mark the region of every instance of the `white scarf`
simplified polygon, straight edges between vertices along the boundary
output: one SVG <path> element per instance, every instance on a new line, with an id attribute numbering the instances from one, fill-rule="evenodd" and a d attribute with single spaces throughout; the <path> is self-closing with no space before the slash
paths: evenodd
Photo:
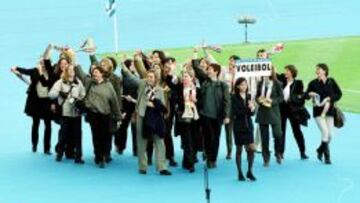
<path id="1" fill-rule="evenodd" d="M 273 85 L 273 81 L 272 80 L 266 81 L 264 80 L 262 84 L 262 87 L 261 96 L 266 98 L 269 99 L 271 98 L 272 89 Z M 265 92 L 266 87 L 267 87 L 267 91 Z"/>

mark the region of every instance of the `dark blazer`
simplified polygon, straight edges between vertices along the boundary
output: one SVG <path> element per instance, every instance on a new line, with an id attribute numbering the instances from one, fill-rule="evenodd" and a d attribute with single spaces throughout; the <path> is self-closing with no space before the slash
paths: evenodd
<path id="1" fill-rule="evenodd" d="M 254 128 L 253 125 L 251 117 L 255 113 L 250 111 L 252 110 L 248 107 L 249 100 L 250 101 L 251 100 L 251 96 L 250 95 L 246 95 L 245 102 L 244 100 L 241 96 L 237 94 L 233 94 L 231 98 L 231 104 L 232 108 L 231 108 L 233 123 L 234 121 L 234 132 L 236 135 L 244 133 L 253 133 Z"/>
<path id="2" fill-rule="evenodd" d="M 302 80 L 298 80 L 294 79 L 293 83 L 290 86 L 290 96 L 288 101 L 286 103 L 285 101 L 280 104 L 281 115 L 282 117 L 287 116 L 291 117 L 299 123 L 305 126 L 307 126 L 307 122 L 310 117 L 309 113 L 305 107 L 305 97 L 304 88 Z M 284 90 L 287 85 L 287 81 L 284 74 L 279 74 L 281 75 L 277 75 L 278 79 L 282 84 L 282 90 L 283 88 Z"/>
<path id="3" fill-rule="evenodd" d="M 293 83 L 290 86 L 290 97 L 288 103 L 289 104 L 292 106 L 297 107 L 303 107 L 305 104 L 305 97 L 304 88 L 302 80 L 298 80 L 294 79 Z M 282 89 L 284 89 L 287 85 L 287 81 L 284 75 L 285 74 L 281 74 L 277 76 L 279 81 L 282 83 Z M 284 101 L 282 104 L 283 104 L 286 102 Z"/>
<path id="4" fill-rule="evenodd" d="M 37 94 L 36 86 L 39 81 L 42 85 L 49 88 L 49 91 L 51 87 L 51 83 L 48 79 L 47 81 L 44 76 L 40 75 L 38 69 L 36 68 L 28 69 L 17 67 L 17 70 L 22 74 L 30 76 L 31 82 L 28 88 L 27 93 L 28 95 L 25 106 L 25 110 L 24 110 L 27 115 L 32 117 L 49 118 L 51 117 L 50 104 L 50 99 L 46 98 L 39 98 Z"/>
<path id="5" fill-rule="evenodd" d="M 277 80 L 273 82 L 271 98 L 272 100 L 272 104 L 270 108 L 268 107 L 262 106 L 260 103 L 256 117 L 256 122 L 260 124 L 281 124 L 280 105 L 281 102 L 283 102 L 283 98 L 282 83 Z M 262 85 L 264 81 L 263 80 L 258 83 L 257 90 L 256 101 L 258 101 L 258 99 L 261 95 Z"/>
<path id="6" fill-rule="evenodd" d="M 306 99 L 310 99 L 309 94 L 309 92 L 314 92 L 320 95 L 321 102 L 325 97 L 329 97 L 331 98 L 329 111 L 327 113 L 328 116 L 334 116 L 335 112 L 334 106 L 335 102 L 339 101 L 340 100 L 342 96 L 342 92 L 340 88 L 336 82 L 334 78 L 328 78 L 325 83 L 317 79 L 312 80 L 308 85 L 307 92 L 306 90 L 305 97 Z M 313 109 L 313 117 L 317 117 L 320 116 L 323 110 L 323 107 L 318 107 L 314 106 Z"/>

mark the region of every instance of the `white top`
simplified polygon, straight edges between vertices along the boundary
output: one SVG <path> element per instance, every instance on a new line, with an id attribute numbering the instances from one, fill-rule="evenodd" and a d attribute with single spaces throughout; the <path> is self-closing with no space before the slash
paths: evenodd
<path id="1" fill-rule="evenodd" d="M 291 82 L 287 83 L 287 84 L 283 91 L 284 97 L 285 102 L 288 102 L 290 98 L 290 87 L 293 82 L 292 80 Z"/>

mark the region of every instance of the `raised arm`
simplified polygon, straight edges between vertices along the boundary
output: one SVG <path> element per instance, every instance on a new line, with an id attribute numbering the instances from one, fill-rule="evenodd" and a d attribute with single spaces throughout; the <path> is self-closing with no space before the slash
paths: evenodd
<path id="1" fill-rule="evenodd" d="M 208 79 L 209 79 L 206 73 L 199 67 L 200 65 L 200 60 L 192 60 L 192 65 L 195 75 L 196 79 L 197 77 L 201 83 Z"/>
<path id="2" fill-rule="evenodd" d="M 91 79 L 89 75 L 88 75 L 83 71 L 81 66 L 79 65 L 75 65 L 77 66 L 74 66 L 75 75 L 81 80 L 82 83 L 83 81 L 84 86 L 87 86 L 88 83 L 90 83 Z"/>
<path id="3" fill-rule="evenodd" d="M 137 71 L 141 79 L 142 78 L 146 78 L 147 74 L 147 71 L 143 62 L 142 58 L 140 54 L 136 54 L 134 58 L 134 64 Z"/>

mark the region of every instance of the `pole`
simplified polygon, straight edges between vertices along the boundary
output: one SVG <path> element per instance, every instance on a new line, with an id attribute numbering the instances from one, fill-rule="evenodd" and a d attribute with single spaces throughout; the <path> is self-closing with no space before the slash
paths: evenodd
<path id="1" fill-rule="evenodd" d="M 115 12 L 113 17 L 114 35 L 115 53 L 118 53 L 118 33 L 117 18 L 117 13 Z"/>
<path id="2" fill-rule="evenodd" d="M 248 26 L 247 25 L 249 24 L 245 23 L 245 43 L 248 43 L 247 34 L 247 28 Z"/>

